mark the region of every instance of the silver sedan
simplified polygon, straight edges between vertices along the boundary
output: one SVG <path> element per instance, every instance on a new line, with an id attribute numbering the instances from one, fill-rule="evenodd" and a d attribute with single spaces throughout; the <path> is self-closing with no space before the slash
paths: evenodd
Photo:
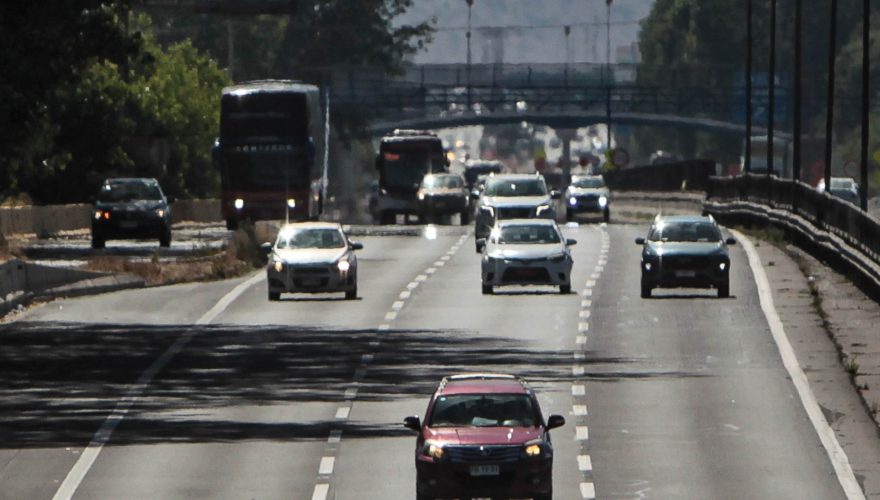
<path id="1" fill-rule="evenodd" d="M 363 248 L 362 244 L 350 241 L 345 234 L 340 224 L 329 222 L 307 222 L 284 225 L 280 230 L 274 245 L 266 243 L 262 247 L 270 255 L 267 269 L 268 297 L 270 301 L 280 300 L 281 293 L 314 293 L 345 292 L 345 298 L 350 300 L 357 298 L 357 261 L 354 251 Z"/>
<path id="2" fill-rule="evenodd" d="M 483 246 L 482 271 L 482 294 L 492 294 L 495 286 L 514 285 L 545 285 L 558 286 L 561 293 L 566 294 L 571 292 L 571 271 L 573 263 L 569 247 L 576 244 L 576 240 L 564 238 L 555 221 L 544 219 L 514 219 L 498 222 L 493 228 L 487 240 L 476 242 Z"/>

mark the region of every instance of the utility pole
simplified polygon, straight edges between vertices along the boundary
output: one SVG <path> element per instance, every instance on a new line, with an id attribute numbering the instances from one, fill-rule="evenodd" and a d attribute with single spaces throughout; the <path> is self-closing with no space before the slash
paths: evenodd
<path id="1" fill-rule="evenodd" d="M 802 94 L 802 6 L 803 0 L 795 0 L 795 58 L 794 81 L 793 148 L 793 180 L 798 183 L 801 179 L 801 136 L 802 132 L 801 127 L 802 116 L 801 112 Z"/>
<path id="2" fill-rule="evenodd" d="M 828 75 L 827 109 L 826 114 L 826 135 L 825 154 L 824 159 L 825 163 L 824 180 L 826 193 L 830 190 L 830 186 L 832 154 L 835 81 L 835 64 L 837 29 L 837 22 L 838 0 L 831 0 L 829 44 Z"/>
<path id="3" fill-rule="evenodd" d="M 752 36 L 753 0 L 747 0 L 747 21 L 746 19 L 747 31 L 746 39 L 747 49 L 745 82 L 746 86 L 746 124 L 743 173 L 747 174 L 751 172 L 751 147 L 752 125 L 752 60 L 753 56 L 752 51 Z"/>
<path id="4" fill-rule="evenodd" d="M 467 46 L 466 51 L 466 69 L 467 73 L 466 77 L 467 81 L 467 111 L 470 112 L 472 105 L 471 82 L 471 65 L 472 61 L 471 44 L 471 39 L 472 35 L 471 28 L 471 16 L 474 0 L 466 0 L 468 7 L 468 14 L 466 38 L 466 42 Z"/>
<path id="5" fill-rule="evenodd" d="M 776 108 L 775 103 L 776 65 L 775 57 L 776 39 L 776 12 L 777 0 L 770 0 L 770 42 L 768 88 L 768 137 L 767 160 L 767 174 L 768 180 L 774 172 L 774 164 L 775 142 L 774 138 L 775 112 Z M 772 187 L 772 184 L 767 185 Z"/>
<path id="6" fill-rule="evenodd" d="M 605 73 L 606 81 L 606 150 L 611 150 L 611 90 L 612 86 L 611 69 L 611 49 L 610 24 L 611 6 L 614 0 L 606 0 L 606 69 Z"/>
<path id="7" fill-rule="evenodd" d="M 863 211 L 867 211 L 868 191 L 868 151 L 869 129 L 870 85 L 870 0 L 863 0 L 863 10 L 862 71 L 862 105 L 861 128 L 861 191 L 860 195 L 861 207 Z"/>

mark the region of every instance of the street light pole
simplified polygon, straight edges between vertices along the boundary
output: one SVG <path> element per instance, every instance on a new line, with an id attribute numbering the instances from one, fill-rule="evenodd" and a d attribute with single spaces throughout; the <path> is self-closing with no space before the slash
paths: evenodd
<path id="1" fill-rule="evenodd" d="M 861 133 L 861 197 L 860 201 L 862 210 L 867 211 L 868 189 L 868 146 L 869 136 L 870 78 L 870 0 L 863 0 L 863 7 L 862 74 L 862 100 Z"/>
<path id="2" fill-rule="evenodd" d="M 474 0 L 466 0 L 468 7 L 468 14 L 466 38 L 467 44 L 466 60 L 467 84 L 467 110 L 470 111 L 472 106 L 471 83 L 471 65 L 472 61 L 471 48 L 471 38 L 472 34 L 471 29 L 471 16 Z"/>
<path id="3" fill-rule="evenodd" d="M 606 69 L 605 74 L 606 82 L 606 150 L 611 150 L 611 105 L 611 59 L 610 19 L 611 11 L 611 6 L 614 0 L 606 0 Z"/>
<path id="4" fill-rule="evenodd" d="M 829 44 L 828 77 L 826 124 L 826 140 L 824 156 L 825 163 L 824 180 L 826 193 L 830 190 L 830 186 L 832 154 L 833 117 L 834 113 L 835 73 L 837 26 L 838 0 L 831 0 Z"/>
<path id="5" fill-rule="evenodd" d="M 747 47 L 745 85 L 746 83 L 746 107 L 745 111 L 746 115 L 746 124 L 743 166 L 743 173 L 748 174 L 751 172 L 751 162 L 752 112 L 752 22 L 753 0 L 747 0 L 747 30 L 746 41 Z"/>
<path id="6" fill-rule="evenodd" d="M 767 162 L 767 174 L 768 180 L 774 173 L 774 164 L 775 142 L 774 134 L 775 120 L 775 97 L 776 63 L 775 53 L 776 45 L 776 14 L 777 0 L 770 0 L 770 41 L 768 89 L 768 135 Z M 772 187 L 772 184 L 767 185 Z"/>

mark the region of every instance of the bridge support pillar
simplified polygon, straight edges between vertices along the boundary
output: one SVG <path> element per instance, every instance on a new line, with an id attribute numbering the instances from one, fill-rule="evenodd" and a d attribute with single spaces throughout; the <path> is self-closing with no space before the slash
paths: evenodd
<path id="1" fill-rule="evenodd" d="M 563 173 L 566 178 L 570 177 L 571 167 L 571 141 L 576 138 L 577 133 L 577 129 L 556 129 L 556 134 L 562 142 L 562 155 L 560 159 L 559 165 L 562 169 Z"/>

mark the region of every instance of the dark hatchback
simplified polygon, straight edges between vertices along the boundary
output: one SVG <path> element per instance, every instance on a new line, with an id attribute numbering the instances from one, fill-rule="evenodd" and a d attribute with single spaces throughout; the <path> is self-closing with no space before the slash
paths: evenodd
<path id="1" fill-rule="evenodd" d="M 152 178 L 112 178 L 105 180 L 96 199 L 91 221 L 91 233 L 92 247 L 98 249 L 104 247 L 107 240 L 116 239 L 137 239 L 158 238 L 161 247 L 169 247 L 171 242 L 171 200 L 164 195 L 158 181 Z"/>
<path id="2" fill-rule="evenodd" d="M 733 238 L 724 239 L 720 229 L 712 217 L 700 216 L 656 216 L 646 238 L 638 237 L 636 243 L 643 246 L 641 262 L 641 297 L 650 298 L 653 288 L 715 288 L 719 297 L 729 297 L 729 282 L 730 260 L 727 246 L 736 243 Z"/>
<path id="3" fill-rule="evenodd" d="M 534 392 L 523 379 L 511 375 L 491 374 L 464 374 L 445 377 L 431 399 L 423 422 L 416 416 L 407 417 L 404 422 L 406 427 L 419 432 L 415 451 L 417 500 L 440 498 L 470 498 L 474 497 L 551 499 L 553 451 L 549 431 L 566 423 L 561 415 L 550 415 L 545 423 Z"/>
<path id="4" fill-rule="evenodd" d="M 422 222 L 433 223 L 455 214 L 460 214 L 460 222 L 463 226 L 469 223 L 469 192 L 466 187 L 464 178 L 457 174 L 439 173 L 437 174 L 429 174 L 424 177 L 417 193 L 419 208 L 419 217 Z"/>

